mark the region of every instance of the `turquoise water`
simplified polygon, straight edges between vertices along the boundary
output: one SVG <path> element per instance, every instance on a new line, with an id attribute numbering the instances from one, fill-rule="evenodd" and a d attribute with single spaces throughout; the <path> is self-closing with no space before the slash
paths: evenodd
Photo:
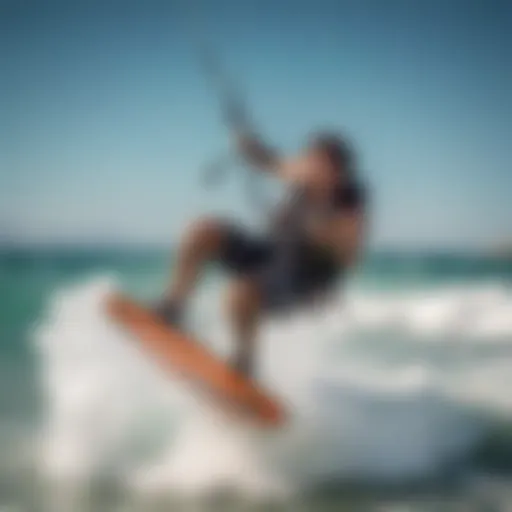
<path id="1" fill-rule="evenodd" d="M 62 509 L 133 510 L 193 510 L 189 501 L 175 502 L 181 488 L 193 488 L 192 495 L 214 494 L 216 498 L 200 505 L 209 510 L 249 507 L 248 493 L 283 510 L 399 510 L 457 510 L 470 503 L 474 510 L 506 510 L 512 507 L 510 471 L 512 467 L 512 400 L 509 395 L 512 384 L 512 263 L 468 255 L 384 253 L 370 255 L 359 273 L 348 280 L 348 293 L 319 315 L 270 325 L 263 336 L 267 348 L 262 352 L 263 381 L 297 409 L 296 427 L 276 441 L 280 448 L 256 463 L 253 455 L 267 452 L 270 440 L 246 440 L 238 447 L 226 433 L 197 420 L 195 407 L 178 405 L 174 382 L 153 381 L 153 368 L 123 352 L 126 341 L 102 318 L 98 303 L 107 290 L 122 288 L 145 301 L 159 295 L 171 267 L 166 251 L 125 249 L 3 250 L 0 254 L 0 480 L 0 505 L 19 510 L 54 509 L 56 496 Z M 223 354 L 228 336 L 220 311 L 220 277 L 213 269 L 207 276 L 193 310 L 197 333 Z M 125 476 L 141 469 L 151 486 Z M 279 493 L 267 481 L 280 481 L 287 492 Z M 227 487 L 243 497 L 224 497 Z M 251 471 L 239 468 L 251 460 Z M 141 389 L 146 393 L 144 400 L 136 396 Z M 123 411 L 113 406 L 124 402 Z M 83 424 L 92 422 L 84 434 Z"/>

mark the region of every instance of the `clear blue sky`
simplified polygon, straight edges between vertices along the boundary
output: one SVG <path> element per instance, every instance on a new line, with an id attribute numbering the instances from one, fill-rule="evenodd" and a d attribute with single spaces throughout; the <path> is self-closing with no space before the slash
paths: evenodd
<path id="1" fill-rule="evenodd" d="M 494 0 L 236 0 L 202 1 L 201 15 L 207 22 L 209 36 L 246 94 L 263 134 L 286 151 L 297 149 L 310 130 L 327 126 L 346 130 L 358 144 L 374 200 L 374 243 L 387 245 L 484 246 L 499 238 L 512 238 L 512 65 L 512 2 Z M 173 238 L 186 218 L 209 210 L 251 218 L 250 207 L 235 180 L 211 194 L 198 187 L 200 165 L 229 146 L 214 96 L 199 67 L 183 0 L 97 1 L 1 0 L 0 11 L 0 239 L 26 243 L 94 241 L 165 242 Z"/>

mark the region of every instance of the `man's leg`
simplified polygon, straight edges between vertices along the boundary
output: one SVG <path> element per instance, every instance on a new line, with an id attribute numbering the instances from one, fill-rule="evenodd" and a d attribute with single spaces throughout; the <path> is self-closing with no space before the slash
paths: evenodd
<path id="1" fill-rule="evenodd" d="M 226 227 L 219 221 L 212 219 L 202 219 L 193 223 L 186 231 L 178 248 L 171 281 L 165 293 L 163 303 L 159 306 L 160 311 L 171 323 L 178 322 L 181 311 L 194 287 L 200 272 L 206 263 L 216 259 L 223 246 L 226 236 Z"/>
<path id="2" fill-rule="evenodd" d="M 229 290 L 228 301 L 228 312 L 234 335 L 236 347 L 233 365 L 240 371 L 249 375 L 252 370 L 254 343 L 262 300 L 257 282 L 247 276 L 268 259 L 271 250 L 269 245 L 217 220 L 205 219 L 194 223 L 186 232 L 178 249 L 172 281 L 167 289 L 163 302 L 159 307 L 159 312 L 168 322 L 176 325 L 180 323 L 181 311 L 194 287 L 200 272 L 206 263 L 217 259 L 227 271 L 240 276 L 234 280 Z"/>
<path id="3" fill-rule="evenodd" d="M 254 366 L 255 340 L 260 317 L 262 301 L 261 295 L 256 282 L 249 278 L 239 278 L 232 282 L 228 290 L 227 303 L 228 317 L 232 328 L 235 345 L 234 355 L 232 359 L 232 364 L 237 370 L 246 375 L 250 376 L 254 374 Z"/>

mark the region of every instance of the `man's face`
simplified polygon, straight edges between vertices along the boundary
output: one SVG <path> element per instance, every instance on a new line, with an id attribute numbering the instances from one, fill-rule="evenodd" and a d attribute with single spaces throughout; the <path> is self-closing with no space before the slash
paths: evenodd
<path id="1" fill-rule="evenodd" d="M 305 151 L 304 158 L 315 182 L 321 188 L 330 188 L 334 186 L 339 179 L 339 169 L 335 168 L 326 151 L 320 147 L 312 146 Z"/>

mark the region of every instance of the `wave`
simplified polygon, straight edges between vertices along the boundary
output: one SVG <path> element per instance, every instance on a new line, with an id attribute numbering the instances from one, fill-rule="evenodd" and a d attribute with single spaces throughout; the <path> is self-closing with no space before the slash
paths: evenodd
<path id="1" fill-rule="evenodd" d="M 512 354 L 484 357 L 474 346 L 510 348 L 512 340 L 512 294 L 502 285 L 479 286 L 473 289 L 446 288 L 424 293 L 370 293 L 355 290 L 323 311 L 267 323 L 263 329 L 259 357 L 259 379 L 287 405 L 293 417 L 287 427 L 272 434 L 232 423 L 169 374 L 163 372 L 133 344 L 125 333 L 107 319 L 102 307 L 105 296 L 118 288 L 114 279 L 100 277 L 63 289 L 53 296 L 33 337 L 38 357 L 38 376 L 44 401 L 44 415 L 40 433 L 40 471 L 56 478 L 89 479 L 98 475 L 113 475 L 138 492 L 182 492 L 195 494 L 228 488 L 250 494 L 287 496 L 334 481 L 380 482 L 392 484 L 435 478 L 464 465 L 492 459 L 489 443 L 498 418 L 509 418 L 512 405 L 508 392 L 512 383 Z M 216 288 L 208 288 L 193 305 L 197 320 L 194 330 L 223 357 L 229 350 L 229 334 L 221 318 Z"/>

